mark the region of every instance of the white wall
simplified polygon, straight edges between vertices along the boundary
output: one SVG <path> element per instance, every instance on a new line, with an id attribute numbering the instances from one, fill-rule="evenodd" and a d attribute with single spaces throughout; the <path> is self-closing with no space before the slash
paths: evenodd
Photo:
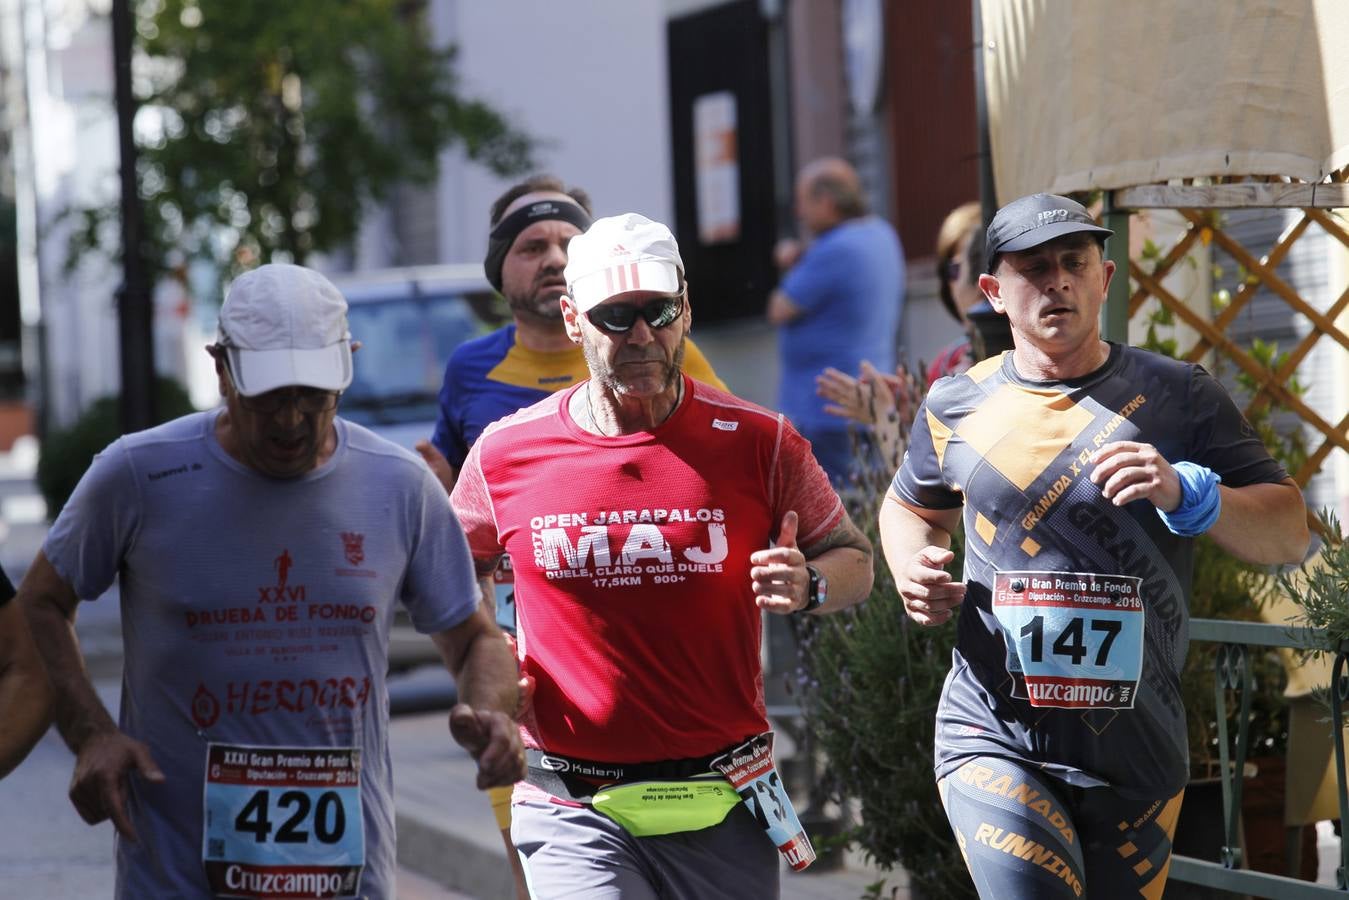
<path id="1" fill-rule="evenodd" d="M 119 194 L 119 148 L 114 100 L 110 20 L 90 3 L 79 0 L 49 0 L 45 3 L 0 0 L 0 28 L 10 28 L 3 46 L 7 64 L 21 80 L 26 116 L 16 127 L 16 177 L 19 187 L 19 237 L 21 306 L 26 332 L 25 354 L 40 354 L 46 369 L 46 395 L 38 397 L 37 369 L 30 370 L 32 393 L 58 427 L 69 424 L 96 398 L 120 391 L 119 326 L 115 294 L 122 280 L 120 264 L 105 253 L 88 252 L 70 272 L 66 267 L 68 239 L 77 220 L 63 216 L 67 211 L 115 202 Z M 157 371 L 183 382 L 187 375 L 190 356 L 184 341 L 186 298 L 179 285 L 156 285 L 153 336 Z M 46 331 L 39 351 L 35 339 L 39 323 Z"/>
<path id="2" fill-rule="evenodd" d="M 23 32 L 22 67 L 28 117 L 25 131 L 19 137 L 31 152 L 26 171 L 17 173 L 28 189 L 35 237 L 34 246 L 20 246 L 21 266 L 33 266 L 38 278 L 23 281 L 24 306 L 34 302 L 36 292 L 46 330 L 44 353 L 50 393 L 43 399 L 57 424 L 69 423 L 91 400 L 120 388 L 116 309 L 113 294 L 121 278 L 117 267 L 106 257 L 91 253 L 72 273 L 65 272 L 66 245 L 71 223 L 58 220 L 66 208 L 91 205 L 116 196 L 118 149 L 111 93 L 112 59 L 107 19 L 90 16 L 82 3 L 21 4 L 19 15 Z"/>
<path id="3" fill-rule="evenodd" d="M 564 4 L 549 0 L 433 0 L 432 7 L 436 37 L 459 45 L 458 69 L 464 93 L 486 100 L 515 124 L 540 139 L 538 167 L 590 192 L 598 215 L 637 211 L 669 224 L 673 216 L 665 16 L 661 0 L 570 0 Z M 492 202 L 513 179 L 499 179 L 481 166 L 466 162 L 460 150 L 444 153 L 438 190 L 441 210 L 439 242 L 441 262 L 480 261 L 486 249 L 488 211 Z"/>

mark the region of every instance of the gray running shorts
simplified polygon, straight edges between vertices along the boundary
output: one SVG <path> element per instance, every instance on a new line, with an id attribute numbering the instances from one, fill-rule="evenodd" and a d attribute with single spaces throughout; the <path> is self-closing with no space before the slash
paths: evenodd
<path id="1" fill-rule="evenodd" d="M 589 807 L 575 807 L 543 801 L 529 800 L 512 804 L 512 838 L 522 861 L 533 900 L 772 900 L 779 897 L 779 853 L 743 803 L 736 805 L 721 824 L 697 831 L 642 838 L 633 837 L 617 823 Z"/>

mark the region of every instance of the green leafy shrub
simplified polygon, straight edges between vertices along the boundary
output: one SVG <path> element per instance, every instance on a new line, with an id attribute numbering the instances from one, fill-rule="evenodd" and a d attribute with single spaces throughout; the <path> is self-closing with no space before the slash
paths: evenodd
<path id="1" fill-rule="evenodd" d="M 1323 510 L 1316 516 L 1318 533 L 1323 541 L 1320 552 L 1296 571 L 1283 570 L 1278 577 L 1279 588 L 1302 605 L 1303 621 L 1296 623 L 1299 627 L 1307 627 L 1323 632 L 1332 645 L 1343 648 L 1349 645 L 1349 542 L 1336 515 L 1331 510 Z M 1319 651 L 1304 651 L 1304 658 Z"/>
<path id="2" fill-rule="evenodd" d="M 1265 593 L 1272 588 L 1266 569 L 1243 562 L 1219 548 L 1208 536 L 1202 536 L 1196 540 L 1190 609 L 1190 618 L 1260 622 L 1259 610 Z M 1214 683 L 1219 644 L 1208 642 L 1191 643 L 1180 678 L 1182 700 L 1186 713 L 1192 777 L 1201 778 L 1215 775 L 1219 769 L 1219 734 Z M 1289 707 L 1282 694 L 1286 676 L 1278 653 L 1274 648 L 1248 647 L 1248 659 L 1253 681 L 1249 747 L 1251 756 L 1284 755 L 1287 749 Z M 1226 700 L 1229 713 L 1239 707 L 1239 696 L 1230 691 Z M 1235 736 L 1234 726 L 1228 733 Z"/>
<path id="3" fill-rule="evenodd" d="M 903 867 L 915 897 L 972 898 L 976 896 L 938 795 L 933 767 L 936 706 L 951 662 L 955 625 L 926 629 L 909 620 L 880 549 L 878 515 L 885 492 L 899 459 L 878 460 L 877 449 L 870 441 L 859 441 L 855 455 L 868 463 L 865 472 L 845 497 L 853 521 L 871 540 L 875 549 L 875 582 L 867 601 L 854 608 L 829 617 L 794 617 L 799 655 L 796 686 L 806 723 L 825 762 L 817 790 L 832 800 L 853 805 L 859 814 L 842 836 L 882 868 Z M 959 573 L 962 563 L 960 535 L 952 542 L 956 557 L 947 569 Z M 885 896 L 878 885 L 870 896 Z"/>
<path id="4" fill-rule="evenodd" d="M 36 471 L 37 485 L 46 502 L 49 518 L 55 519 L 96 455 L 122 434 L 120 422 L 119 395 L 107 395 L 94 401 L 70 427 L 53 431 L 43 439 Z M 157 422 L 164 422 L 195 411 L 186 391 L 177 381 L 159 376 L 156 380 L 156 400 Z"/>

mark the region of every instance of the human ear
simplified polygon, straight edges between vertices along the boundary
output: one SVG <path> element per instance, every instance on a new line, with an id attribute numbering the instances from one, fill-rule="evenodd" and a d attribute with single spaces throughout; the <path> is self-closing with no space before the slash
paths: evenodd
<path id="1" fill-rule="evenodd" d="M 1005 314 L 1005 306 L 1001 298 L 1000 283 L 996 276 L 989 274 L 980 274 L 977 284 L 980 290 L 988 300 L 996 312 Z"/>
<path id="2" fill-rule="evenodd" d="M 574 343 L 581 344 L 581 328 L 579 320 L 581 314 L 575 304 L 570 297 L 564 294 L 559 299 L 565 331 L 569 339 Z"/>

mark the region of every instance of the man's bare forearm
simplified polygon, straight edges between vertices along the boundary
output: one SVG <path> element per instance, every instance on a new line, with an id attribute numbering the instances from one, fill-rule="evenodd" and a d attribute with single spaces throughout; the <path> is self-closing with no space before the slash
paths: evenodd
<path id="1" fill-rule="evenodd" d="M 950 549 L 954 522 L 929 521 L 901 502 L 892 491 L 888 491 L 883 501 L 879 517 L 879 525 L 882 548 L 888 566 L 897 579 L 918 552 L 929 546 L 933 546 Z M 933 519 L 958 517 L 958 510 L 933 515 Z"/>
<path id="2" fill-rule="evenodd" d="M 40 552 L 19 588 L 16 602 L 21 603 L 38 650 L 45 664 L 54 692 L 54 719 L 62 736 L 72 751 L 77 753 L 92 734 L 117 730 L 116 723 L 98 696 L 89 677 L 74 628 L 74 605 L 77 599 Z"/>
<path id="3" fill-rule="evenodd" d="M 20 605 L 10 602 L 0 607 L 0 708 L 4 717 L 4 728 L 0 730 L 0 779 L 17 766 L 45 732 L 51 720 L 52 690 Z"/>
<path id="4" fill-rule="evenodd" d="M 475 708 L 499 711 L 513 717 L 519 709 L 519 668 L 502 633 L 497 629 L 482 632 L 470 645 L 464 663 L 456 677 L 460 700 Z"/>
<path id="5" fill-rule="evenodd" d="M 825 604 L 819 608 L 818 613 L 825 614 L 847 608 L 864 600 L 870 593 L 874 581 L 873 552 L 870 542 L 845 513 L 843 520 L 822 540 L 802 551 L 808 563 L 818 569 L 828 582 Z"/>
<path id="6" fill-rule="evenodd" d="M 432 635 L 448 669 L 455 679 L 460 701 L 477 709 L 499 711 L 514 717 L 519 705 L 519 668 L 504 634 L 496 624 L 491 600 L 493 588 L 491 574 L 497 561 L 475 560 L 479 586 L 484 599 L 469 618 L 453 628 Z"/>
<path id="7" fill-rule="evenodd" d="M 1306 520 L 1305 505 L 1300 491 L 1292 479 L 1279 483 L 1254 484 L 1238 488 L 1220 487 L 1222 502 L 1220 516 L 1207 533 L 1220 548 L 1245 561 L 1260 564 L 1295 564 L 1301 562 L 1307 550 L 1310 538 Z"/>

